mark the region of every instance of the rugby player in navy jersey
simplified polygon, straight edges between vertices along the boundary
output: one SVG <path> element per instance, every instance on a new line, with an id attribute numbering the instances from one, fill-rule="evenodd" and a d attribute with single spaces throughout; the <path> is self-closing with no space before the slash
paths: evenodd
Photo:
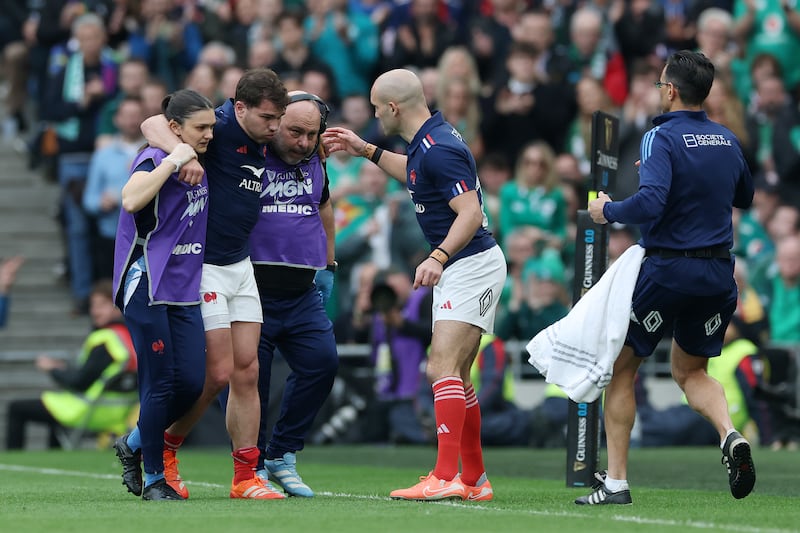
<path id="1" fill-rule="evenodd" d="M 258 219 L 267 144 L 275 135 L 288 102 L 287 91 L 275 73 L 268 69 L 255 69 L 244 73 L 237 86 L 235 97 L 217 108 L 213 140 L 209 145 L 204 160 L 209 186 L 209 207 L 207 240 L 200 287 L 201 305 L 207 347 L 205 387 L 202 394 L 190 412 L 176 422 L 164 433 L 166 478 L 168 482 L 187 498 L 188 492 L 178 473 L 176 452 L 185 437 L 222 390 L 229 384 L 229 393 L 226 425 L 232 442 L 234 473 L 230 494 L 230 498 L 283 499 L 284 495 L 255 474 L 259 457 L 257 446 L 260 415 L 257 354 L 262 318 L 261 305 L 250 259 L 249 236 Z M 163 116 L 147 119 L 141 127 L 150 144 L 169 150 L 178 141 L 165 125 Z M 188 169 L 183 178 L 192 182 L 200 170 L 196 167 Z"/>
<path id="2" fill-rule="evenodd" d="M 323 136 L 328 151 L 344 150 L 353 155 L 367 157 L 396 179 L 406 184 L 417 214 L 417 219 L 431 248 L 431 253 L 416 269 L 414 287 L 430 286 L 434 288 L 432 339 L 426 371 L 427 377 L 432 384 L 438 443 L 437 461 L 433 470 L 413 487 L 391 491 L 391 498 L 411 500 L 459 499 L 482 502 L 493 498 L 493 490 L 485 473 L 480 438 L 480 409 L 470 378 L 470 369 L 478 351 L 482 332 L 492 333 L 497 302 L 506 279 L 506 260 L 488 229 L 474 159 L 458 131 L 437 113 L 431 114 L 426 104 L 420 80 L 413 72 L 397 68 L 376 78 L 369 97 L 386 135 L 398 134 L 409 143 L 406 155 L 388 152 L 368 143 L 349 130 L 337 127 L 328 129 Z M 459 456 L 463 468 L 459 474 Z"/>
<path id="3" fill-rule="evenodd" d="M 635 416 L 634 377 L 644 358 L 650 355 L 666 331 L 672 335 L 671 365 L 673 377 L 686 396 L 689 405 L 709 420 L 719 433 L 723 463 L 727 467 L 731 494 L 736 498 L 746 497 L 754 487 L 756 476 L 749 443 L 733 426 L 722 385 L 707 374 L 708 359 L 721 354 L 725 331 L 737 305 L 737 289 L 733 275 L 735 262 L 729 251 L 733 247 L 732 207 L 749 208 L 755 188 L 738 140 L 730 130 L 709 120 L 702 107 L 714 80 L 714 65 L 702 54 L 689 51 L 673 52 L 655 85 L 660 94 L 663 114 L 653 120 L 655 127 L 645 133 L 641 143 L 639 164 L 640 184 L 638 192 L 624 201 L 614 202 L 603 192 L 589 204 L 589 212 L 596 223 L 616 222 L 639 225 L 646 254 L 633 292 L 632 317 L 624 346 L 614 364 L 613 377 L 605 391 L 604 415 L 608 447 L 608 470 L 598 474 L 594 493 L 576 499 L 576 504 L 632 504 L 627 477 L 628 448 Z"/>
<path id="4" fill-rule="evenodd" d="M 122 208 L 115 243 L 114 272 L 114 300 L 123 313 L 137 352 L 140 413 L 136 429 L 129 435 L 120 437 L 113 445 L 123 466 L 123 482 L 129 491 L 148 500 L 184 500 L 184 496 L 166 481 L 163 433 L 168 426 L 191 409 L 203 390 L 205 349 L 199 292 L 203 254 L 206 242 L 208 186 L 205 177 L 193 185 L 179 181 L 178 170 L 185 164 L 206 151 L 212 138 L 215 119 L 212 103 L 195 91 L 182 90 L 165 97 L 162 107 L 170 128 L 180 140 L 169 153 L 149 146 L 140 151 L 132 165 L 133 171 L 122 191 Z M 142 460 L 146 479 L 142 480 Z"/>
<path id="5" fill-rule="evenodd" d="M 338 367 L 338 358 L 332 324 L 325 312 L 323 300 L 330 295 L 336 265 L 334 251 L 335 227 L 326 171 L 318 153 L 319 135 L 326 125 L 328 106 L 314 94 L 293 90 L 277 134 L 269 144 L 259 220 L 250 238 L 251 253 L 264 317 L 259 348 L 259 389 L 262 405 L 258 447 L 261 453 L 258 475 L 276 481 L 290 496 L 313 497 L 314 493 L 296 471 L 296 452 L 303 449 L 305 439 L 318 412 L 329 395 Z M 276 347 L 291 368 L 285 387 L 279 416 L 273 429 L 266 426 L 272 361 Z"/>

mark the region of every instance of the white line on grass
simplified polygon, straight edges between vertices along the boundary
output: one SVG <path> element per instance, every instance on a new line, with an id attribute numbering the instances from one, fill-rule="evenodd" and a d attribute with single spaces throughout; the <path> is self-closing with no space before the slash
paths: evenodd
<path id="1" fill-rule="evenodd" d="M 49 468 L 31 467 L 18 465 L 0 464 L 0 470 L 20 472 L 36 473 L 43 475 L 74 476 L 95 479 L 107 479 L 116 480 L 120 479 L 120 475 L 104 474 L 99 474 L 86 472 Z M 200 487 L 213 488 L 226 488 L 222 485 L 213 483 L 199 482 L 191 481 L 186 484 Z"/>
<path id="2" fill-rule="evenodd" d="M 663 526 L 703 529 L 712 529 L 745 533 L 794 533 L 790 530 L 768 528 L 759 528 L 729 524 L 720 524 L 704 522 L 658 519 L 623 515 L 615 515 L 604 518 L 614 521 Z M 587 518 L 586 514 L 567 512 L 555 512 L 530 509 L 512 509 L 471 503 L 467 504 L 457 502 L 441 501 L 439 502 L 427 502 L 428 505 L 442 505 L 479 511 L 495 512 L 541 516 L 576 518 Z M 120 475 L 100 474 L 51 468 L 32 467 L 0 463 L 0 470 L 32 473 L 44 475 L 72 476 L 96 479 L 119 479 Z M 382 501 L 391 501 L 388 497 L 377 495 L 367 495 L 336 492 L 316 492 L 321 496 L 340 498 Z M 227 488 L 222 485 L 214 483 L 186 481 L 186 485 L 210 488 Z"/>
<path id="3" fill-rule="evenodd" d="M 703 522 L 658 519 L 633 516 L 616 515 L 603 518 L 613 521 L 676 527 L 684 527 L 700 529 L 711 529 L 727 531 L 734 531 L 744 533 L 796 533 L 796 530 L 789 530 L 770 528 L 758 528 L 736 525 L 727 525 Z M 497 512 L 520 513 L 531 515 L 557 517 L 580 518 L 587 518 L 586 514 L 567 512 L 556 512 L 531 509 L 523 510 L 481 505 L 473 503 L 468 504 L 443 500 L 436 502 L 424 502 L 428 505 L 442 505 L 456 507 L 460 509 L 466 509 Z M 384 496 L 326 492 L 319 492 L 320 495 L 353 499 L 361 499 L 386 501 L 391 499 Z"/>

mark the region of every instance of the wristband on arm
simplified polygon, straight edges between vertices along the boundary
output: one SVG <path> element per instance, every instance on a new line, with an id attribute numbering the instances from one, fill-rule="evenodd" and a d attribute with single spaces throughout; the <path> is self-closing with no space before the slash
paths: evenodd
<path id="1" fill-rule="evenodd" d="M 370 158 L 371 161 L 377 165 L 384 151 L 384 149 L 380 148 L 376 148 L 373 154 Z"/>
<path id="2" fill-rule="evenodd" d="M 383 149 L 376 146 L 370 143 L 366 143 L 364 148 L 362 152 L 364 157 L 376 164 L 378 163 L 384 151 Z"/>
<path id="3" fill-rule="evenodd" d="M 428 257 L 433 259 L 443 265 L 450 259 L 449 253 L 442 248 L 437 246 L 431 253 Z"/>

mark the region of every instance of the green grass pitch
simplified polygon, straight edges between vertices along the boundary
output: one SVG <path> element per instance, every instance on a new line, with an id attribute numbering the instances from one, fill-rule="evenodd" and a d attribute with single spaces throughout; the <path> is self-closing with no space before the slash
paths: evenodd
<path id="1" fill-rule="evenodd" d="M 726 475 L 718 448 L 633 449 L 629 473 L 634 505 L 589 507 L 574 505 L 574 498 L 588 491 L 564 486 L 564 450 L 487 449 L 486 464 L 495 492 L 494 501 L 478 503 L 429 503 L 394 501 L 387 497 L 392 489 L 411 485 L 434 465 L 435 449 L 424 447 L 310 447 L 298 455 L 299 472 L 319 495 L 312 499 L 293 498 L 283 501 L 232 501 L 227 497 L 232 471 L 230 456 L 226 450 L 186 449 L 179 454 L 182 474 L 192 495 L 187 502 L 144 502 L 128 493 L 121 484 L 119 466 L 113 451 L 37 452 L 0 453 L 0 531 L 9 533 L 40 532 L 120 533 L 129 532 L 205 533 L 210 532 L 329 532 L 542 532 L 653 532 L 658 531 L 787 532 L 800 530 L 800 453 L 754 450 L 758 479 L 754 493 L 742 500 L 734 500 L 729 494 Z"/>

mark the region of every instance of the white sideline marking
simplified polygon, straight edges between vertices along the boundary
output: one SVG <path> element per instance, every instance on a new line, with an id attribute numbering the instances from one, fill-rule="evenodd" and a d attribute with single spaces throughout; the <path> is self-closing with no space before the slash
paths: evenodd
<path id="1" fill-rule="evenodd" d="M 712 523 L 648 518 L 634 516 L 616 515 L 604 518 L 613 521 L 635 523 L 649 525 L 675 526 L 702 529 L 709 529 L 740 532 L 745 533 L 797 533 L 796 530 L 789 530 L 770 528 L 758 528 L 736 525 L 725 525 Z M 441 500 L 442 501 L 420 502 L 426 505 L 440 505 L 456 507 L 460 509 L 466 509 L 517 514 L 524 514 L 538 516 L 580 518 L 588 518 L 586 514 L 566 512 L 556 512 L 536 510 L 512 509 L 497 507 L 491 507 L 481 504 L 456 502 Z M 387 501 L 395 501 L 390 498 L 376 495 L 359 495 L 344 493 L 318 492 L 320 495 L 345 498 Z"/>
<path id="2" fill-rule="evenodd" d="M 20 465 L 0 464 L 0 470 L 20 472 L 25 472 L 46 475 L 71 476 L 95 479 L 103 479 L 118 480 L 122 478 L 119 474 L 99 474 L 93 473 L 50 468 L 29 467 Z M 186 484 L 210 488 L 225 488 L 223 485 L 203 482 L 189 482 Z"/>
<path id="3" fill-rule="evenodd" d="M 612 521 L 663 526 L 692 528 L 701 530 L 710 529 L 748 533 L 792 533 L 796 530 L 751 527 L 732 524 L 721 524 L 702 522 L 660 519 L 621 515 L 615 515 L 604 518 Z M 481 504 L 439 501 L 435 502 L 425 502 L 425 505 L 442 505 L 471 510 L 540 516 L 576 518 L 587 518 L 587 514 L 568 512 L 555 512 L 530 509 L 513 509 L 498 507 L 490 507 Z M 120 475 L 100 474 L 51 468 L 32 467 L 0 463 L 0 471 L 24 472 L 43 475 L 52 475 L 82 477 L 92 479 L 115 480 L 120 479 Z M 317 495 L 329 497 L 381 501 L 395 501 L 388 497 L 377 495 L 366 495 L 337 492 L 316 492 Z M 222 489 L 227 487 L 221 484 L 202 482 L 188 481 L 184 480 L 187 485 L 201 487 Z"/>

